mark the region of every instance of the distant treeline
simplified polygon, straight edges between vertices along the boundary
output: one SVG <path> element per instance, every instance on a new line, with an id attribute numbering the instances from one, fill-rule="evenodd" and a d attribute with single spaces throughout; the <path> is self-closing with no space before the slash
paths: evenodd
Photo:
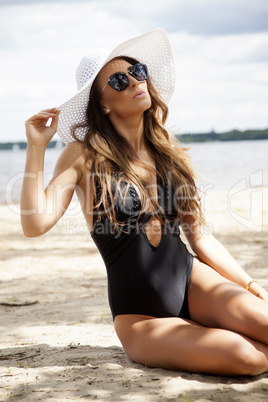
<path id="1" fill-rule="evenodd" d="M 249 140 L 253 140 L 268 139 L 268 128 L 263 130 L 248 130 L 244 131 L 234 130 L 228 132 L 220 133 L 216 133 L 213 131 L 209 133 L 195 134 L 177 134 L 176 136 L 181 142 L 185 143 L 200 142 L 223 141 L 234 141 Z"/>
<path id="2" fill-rule="evenodd" d="M 249 130 L 243 131 L 235 130 L 223 133 L 217 133 L 213 131 L 209 133 L 205 133 L 199 134 L 198 133 L 192 134 L 177 134 L 176 136 L 181 142 L 185 143 L 200 142 L 223 141 L 230 141 L 253 140 L 268 139 L 268 128 L 263 130 Z M 9 150 L 26 149 L 27 143 L 23 141 L 18 142 L 14 142 L 0 143 L 0 150 Z M 61 148 L 65 145 L 59 141 L 52 141 L 48 144 L 47 148 Z"/>
<path id="3" fill-rule="evenodd" d="M 21 141 L 19 142 L 14 142 L 0 143 L 0 150 L 11 150 L 26 149 L 27 147 L 27 142 Z M 63 147 L 63 143 L 60 142 L 62 141 L 52 141 L 48 143 L 47 148 L 59 148 Z"/>

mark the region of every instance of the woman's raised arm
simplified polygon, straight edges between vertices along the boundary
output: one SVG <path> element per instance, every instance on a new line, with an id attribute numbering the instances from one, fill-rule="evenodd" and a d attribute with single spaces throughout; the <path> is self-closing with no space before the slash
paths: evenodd
<path id="1" fill-rule="evenodd" d="M 74 152 L 74 149 L 81 144 L 71 143 L 66 146 L 60 156 L 57 162 L 52 179 L 46 189 L 44 189 L 43 175 L 44 165 L 44 156 L 47 145 L 56 132 L 57 128 L 59 112 L 56 108 L 44 110 L 28 119 L 25 123 L 26 127 L 27 145 L 25 172 L 22 188 L 21 197 L 21 223 L 24 234 L 28 237 L 33 237 L 41 235 L 45 233 L 57 223 L 66 210 L 72 198 L 74 190 L 82 175 L 78 162 L 81 158 L 81 152 Z M 52 119 L 50 125 L 47 125 L 49 119 Z"/>

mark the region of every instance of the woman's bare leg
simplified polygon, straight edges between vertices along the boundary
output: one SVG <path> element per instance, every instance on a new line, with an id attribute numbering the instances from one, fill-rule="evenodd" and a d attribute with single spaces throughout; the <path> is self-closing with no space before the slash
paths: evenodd
<path id="1" fill-rule="evenodd" d="M 167 368 L 195 372 L 228 375 L 256 375 L 268 371 L 268 303 L 258 298 L 239 286 L 225 279 L 210 267 L 195 259 L 188 289 L 188 298 L 190 315 L 193 320 L 186 320 L 174 317 L 170 318 L 157 318 L 139 315 L 124 315 L 115 317 L 115 328 L 119 338 L 128 356 L 133 360 L 150 366 Z"/>
<path id="2" fill-rule="evenodd" d="M 212 268 L 194 258 L 193 270 L 188 288 L 188 299 L 190 315 L 192 320 L 208 327 L 214 327 L 231 330 L 268 345 L 268 303 L 258 298 L 238 285 L 225 279 Z"/>
<path id="3" fill-rule="evenodd" d="M 134 315 L 123 315 L 115 317 L 115 328 L 118 336 L 129 358 L 134 361 L 150 366 L 194 372 L 225 375 L 257 375 L 268 371 L 268 346 L 262 343 L 228 330 L 213 328 L 207 328 L 192 321 L 174 317 L 170 318 L 157 318 Z"/>
<path id="4" fill-rule="evenodd" d="M 189 308 L 192 321 L 178 318 L 157 318 L 134 315 L 117 316 L 115 320 L 115 326 L 117 333 L 128 356 L 133 360 L 148 365 L 195 372 L 230 375 L 255 375 L 268 371 L 268 304 L 237 285 L 225 279 L 210 267 L 195 259 L 192 273 L 188 289 L 188 296 Z"/>

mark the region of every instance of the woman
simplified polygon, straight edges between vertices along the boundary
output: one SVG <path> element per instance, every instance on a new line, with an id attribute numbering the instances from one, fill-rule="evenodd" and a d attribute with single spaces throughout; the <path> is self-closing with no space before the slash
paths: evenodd
<path id="1" fill-rule="evenodd" d="M 26 165 L 21 201 L 21 220 L 25 236 L 39 236 L 52 228 L 64 213 L 76 191 L 93 239 L 100 251 L 107 268 L 109 299 L 116 332 L 129 358 L 147 365 L 195 372 L 228 375 L 256 375 L 268 371 L 268 297 L 266 291 L 246 273 L 215 238 L 204 234 L 205 223 L 190 161 L 184 149 L 171 138 L 164 126 L 167 115 L 167 105 L 174 88 L 174 65 L 169 43 L 164 30 L 156 30 L 121 44 L 109 54 L 94 53 L 82 60 L 77 70 L 78 94 L 59 108 L 41 111 L 26 121 L 26 132 L 28 143 Z M 57 162 L 52 180 L 44 191 L 42 178 L 45 148 L 56 131 L 67 144 Z M 179 223 L 183 229 L 195 256 L 191 254 L 181 240 Z"/>

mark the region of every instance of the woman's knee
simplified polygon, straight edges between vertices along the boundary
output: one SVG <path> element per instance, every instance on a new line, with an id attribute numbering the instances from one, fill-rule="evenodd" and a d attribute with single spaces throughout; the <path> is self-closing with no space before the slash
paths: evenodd
<path id="1" fill-rule="evenodd" d="M 256 319 L 261 329 L 263 337 L 262 341 L 268 345 L 268 305 L 267 307 L 260 310 L 258 312 Z"/>
<path id="2" fill-rule="evenodd" d="M 132 336 L 128 339 L 125 338 L 121 343 L 125 352 L 129 359 L 135 362 L 143 364 L 147 366 L 154 367 L 158 366 L 157 365 L 155 361 L 154 363 L 154 354 L 150 347 L 150 345 L 147 341 L 146 337 L 143 336 L 138 334 L 132 334 Z"/>
<path id="3" fill-rule="evenodd" d="M 233 349 L 233 353 L 234 365 L 238 375 L 258 375 L 267 371 L 268 371 L 268 361 L 264 351 L 261 350 L 261 348 L 255 347 L 249 342 L 245 339 L 237 343 Z"/>
<path id="4" fill-rule="evenodd" d="M 126 354 L 130 360 L 148 365 L 150 364 L 147 360 L 148 354 L 150 347 L 148 343 L 148 334 L 150 332 L 152 325 L 151 319 L 147 320 L 148 319 L 144 320 L 131 322 L 130 325 L 124 326 L 124 330 L 120 329 L 117 326 L 116 331 L 118 336 Z"/>
<path id="5" fill-rule="evenodd" d="M 243 333 L 251 338 L 268 345 L 268 305 L 262 301 L 263 306 L 253 304 L 249 305 L 245 305 L 241 307 L 242 313 L 244 313 L 244 326 L 239 332 Z M 253 300 L 255 301 L 255 296 Z"/>
<path id="6" fill-rule="evenodd" d="M 147 360 L 146 359 L 146 355 L 144 352 L 144 350 L 141 343 L 136 339 L 135 338 L 127 342 L 125 342 L 122 345 L 126 354 L 131 361 L 139 363 L 149 365 Z"/>

